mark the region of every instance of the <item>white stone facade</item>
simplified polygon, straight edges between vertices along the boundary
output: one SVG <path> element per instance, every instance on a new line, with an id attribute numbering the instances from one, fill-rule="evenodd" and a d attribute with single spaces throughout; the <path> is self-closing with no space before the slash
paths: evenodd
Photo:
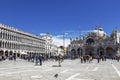
<path id="1" fill-rule="evenodd" d="M 43 39 L 39 36 L 34 35 L 26 32 L 21 31 L 12 27 L 7 26 L 3 24 L 0 24 L 0 55 L 2 55 L 6 53 L 7 53 L 8 56 L 10 52 L 11 53 L 18 53 L 16 54 L 27 53 L 25 54 L 30 53 L 45 53 L 45 40 Z"/>
<path id="2" fill-rule="evenodd" d="M 58 54 L 58 47 L 56 45 L 52 45 L 51 48 L 52 52 L 51 50 L 52 55 L 54 55 Z"/>
<path id="3" fill-rule="evenodd" d="M 49 58 L 52 54 L 52 46 L 53 44 L 52 35 L 48 34 L 50 33 L 46 33 L 44 34 L 43 35 L 42 33 L 41 38 L 45 40 L 45 52 L 48 56 Z"/>
<path id="4" fill-rule="evenodd" d="M 64 56 L 65 53 L 64 52 L 63 48 L 59 47 L 58 48 L 58 55 L 60 55 Z"/>

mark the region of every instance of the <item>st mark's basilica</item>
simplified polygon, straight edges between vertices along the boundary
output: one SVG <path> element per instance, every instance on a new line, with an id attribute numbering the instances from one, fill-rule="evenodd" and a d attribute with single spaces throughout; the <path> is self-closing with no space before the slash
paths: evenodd
<path id="1" fill-rule="evenodd" d="M 70 56 L 76 57 L 81 56 L 87 55 L 94 56 L 104 56 L 109 57 L 116 56 L 120 56 L 120 33 L 117 29 L 113 30 L 111 34 L 109 35 L 106 34 L 105 31 L 104 32 L 102 28 L 94 28 L 96 29 L 89 32 L 86 34 L 81 38 L 76 37 L 75 39 L 70 38 L 70 44 L 67 49 L 67 54 Z"/>

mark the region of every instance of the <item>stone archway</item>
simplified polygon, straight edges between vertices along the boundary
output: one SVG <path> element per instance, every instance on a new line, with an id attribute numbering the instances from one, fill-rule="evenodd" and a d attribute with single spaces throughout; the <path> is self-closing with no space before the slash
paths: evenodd
<path id="1" fill-rule="evenodd" d="M 97 49 L 97 55 L 101 56 L 105 55 L 104 52 L 104 48 L 100 47 Z"/>
<path id="2" fill-rule="evenodd" d="M 2 49 L 0 52 L 0 56 L 1 56 L 5 53 L 4 52 Z"/>
<path id="3" fill-rule="evenodd" d="M 9 56 L 8 51 L 5 51 L 5 56 L 8 57 Z"/>
<path id="4" fill-rule="evenodd" d="M 77 51 L 78 56 L 82 56 L 83 54 L 82 53 L 82 49 L 80 48 L 78 48 Z"/>
<path id="5" fill-rule="evenodd" d="M 94 39 L 90 38 L 89 37 L 86 41 L 86 44 L 89 45 L 93 45 L 94 43 Z"/>
<path id="6" fill-rule="evenodd" d="M 17 51 L 14 51 L 13 55 L 17 57 Z"/>
<path id="7" fill-rule="evenodd" d="M 13 52 L 11 51 L 10 50 L 9 55 L 13 55 Z"/>
<path id="8" fill-rule="evenodd" d="M 111 57 L 115 55 L 114 49 L 111 47 L 107 47 L 106 50 L 106 55 L 109 57 Z"/>
<path id="9" fill-rule="evenodd" d="M 77 54 L 75 49 L 72 49 L 71 52 L 71 57 L 75 58 L 76 56 L 77 58 Z"/>
<path id="10" fill-rule="evenodd" d="M 85 51 L 86 52 L 85 55 L 88 55 L 93 56 L 94 54 L 93 55 L 94 51 L 94 47 L 90 46 L 86 46 Z"/>
<path id="11" fill-rule="evenodd" d="M 18 57 L 20 57 L 20 51 L 18 51 L 17 56 Z"/>

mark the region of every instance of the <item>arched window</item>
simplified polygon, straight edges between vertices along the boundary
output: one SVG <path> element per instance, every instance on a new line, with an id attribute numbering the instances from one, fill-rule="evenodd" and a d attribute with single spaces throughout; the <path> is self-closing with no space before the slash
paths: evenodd
<path id="1" fill-rule="evenodd" d="M 94 40 L 92 38 L 88 38 L 90 39 L 87 39 L 86 43 L 89 45 L 94 44 Z"/>

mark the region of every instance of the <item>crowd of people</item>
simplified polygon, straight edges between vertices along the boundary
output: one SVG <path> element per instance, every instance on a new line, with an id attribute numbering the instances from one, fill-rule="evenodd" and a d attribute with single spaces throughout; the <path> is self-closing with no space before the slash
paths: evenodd
<path id="1" fill-rule="evenodd" d="M 7 59 L 9 60 L 13 60 L 16 61 L 16 55 L 11 55 L 7 56 L 3 55 L 1 56 L 0 57 L 0 61 L 3 61 Z"/>
<path id="2" fill-rule="evenodd" d="M 49 60 L 54 61 L 62 62 L 64 59 L 62 55 L 52 55 L 49 57 L 50 56 L 46 56 L 43 54 L 33 54 L 35 55 L 27 54 L 22 54 L 19 58 L 25 60 L 29 62 L 33 62 L 37 65 L 40 64 L 38 65 L 42 65 L 42 62 L 47 61 Z M 0 56 L 0 61 L 3 61 L 7 59 L 10 60 L 14 60 L 15 62 L 17 57 L 18 58 L 16 55 L 12 54 L 14 55 L 4 56 L 6 55 L 2 56 L 4 55 Z"/>
<path id="3" fill-rule="evenodd" d="M 26 54 L 28 55 L 24 54 L 22 55 L 18 58 L 23 59 L 29 62 L 33 62 L 37 65 L 40 64 L 38 65 L 42 65 L 42 62 L 50 60 L 53 61 L 58 61 L 60 65 L 60 63 L 66 58 L 64 56 L 60 55 L 52 55 L 49 57 L 50 56 L 46 56 L 42 54 L 33 54 L 35 55 Z M 85 56 L 80 56 L 79 58 L 82 64 L 83 63 L 87 63 L 87 62 L 91 63 L 93 60 L 94 59 L 98 60 L 97 61 L 98 64 L 100 61 L 106 61 L 106 59 L 108 59 L 117 60 L 119 63 L 120 57 L 120 56 L 112 56 L 108 58 L 108 57 L 101 55 L 103 56 L 98 56 L 94 57 L 89 55 L 83 55 Z M 16 61 L 16 57 L 17 59 L 16 55 L 10 55 L 8 56 L 0 56 L 0 61 L 7 60 L 5 59 L 12 60 Z M 70 58 L 73 59 L 73 57 Z"/>
<path id="4" fill-rule="evenodd" d="M 113 56 L 109 57 L 103 56 L 105 55 L 99 56 L 99 55 L 95 57 L 88 55 L 83 55 L 85 56 L 80 56 L 81 63 L 83 63 L 90 62 L 88 63 L 92 62 L 93 59 L 97 59 L 98 64 L 100 61 L 106 61 L 106 59 L 117 60 L 119 63 L 120 57 L 120 56 Z"/>

